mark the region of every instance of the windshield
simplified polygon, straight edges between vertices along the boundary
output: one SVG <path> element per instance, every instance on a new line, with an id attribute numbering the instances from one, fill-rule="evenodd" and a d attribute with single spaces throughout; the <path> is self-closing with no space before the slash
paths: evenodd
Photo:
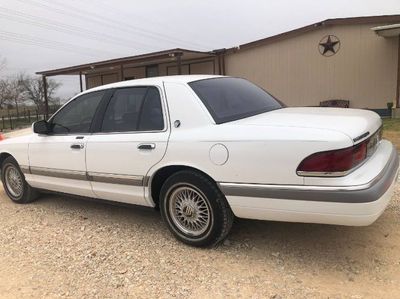
<path id="1" fill-rule="evenodd" d="M 274 110 L 284 107 L 284 105 L 261 88 L 244 79 L 228 77 L 214 78 L 195 81 L 188 84 L 190 86 L 205 105 L 217 124 L 236 120 Z"/>

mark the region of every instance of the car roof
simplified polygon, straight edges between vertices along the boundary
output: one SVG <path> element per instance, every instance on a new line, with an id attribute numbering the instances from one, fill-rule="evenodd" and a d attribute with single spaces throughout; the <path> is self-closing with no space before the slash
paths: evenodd
<path id="1" fill-rule="evenodd" d="M 164 76 L 147 78 L 128 80 L 99 86 L 88 90 L 83 93 L 113 88 L 117 88 L 133 86 L 148 85 L 159 85 L 165 82 L 182 83 L 187 83 L 199 80 L 224 77 L 219 75 L 177 75 L 173 76 Z"/>

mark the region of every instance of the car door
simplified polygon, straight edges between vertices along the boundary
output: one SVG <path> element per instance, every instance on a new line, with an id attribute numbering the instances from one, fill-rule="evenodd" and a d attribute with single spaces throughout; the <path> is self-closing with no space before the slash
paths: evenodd
<path id="1" fill-rule="evenodd" d="M 94 133 L 88 138 L 86 153 L 86 159 L 88 176 L 91 181 L 93 190 L 97 197 L 104 199 L 142 205 L 151 205 L 144 199 L 144 187 L 148 170 L 162 159 L 166 151 L 169 134 L 165 109 L 165 100 L 160 86 L 136 86 L 138 87 L 117 88 L 114 92 L 104 112 L 103 118 L 97 129 L 98 133 Z"/>
<path id="2" fill-rule="evenodd" d="M 84 196 L 94 197 L 90 183 L 87 179 L 86 172 L 85 155 L 86 145 L 90 131 L 91 124 L 100 103 L 105 96 L 106 91 L 98 91 L 82 95 L 72 100 L 60 110 L 49 120 L 48 125 L 50 133 L 46 135 L 34 134 L 29 145 L 29 159 L 30 173 L 27 177 L 27 182 L 34 187 Z"/>

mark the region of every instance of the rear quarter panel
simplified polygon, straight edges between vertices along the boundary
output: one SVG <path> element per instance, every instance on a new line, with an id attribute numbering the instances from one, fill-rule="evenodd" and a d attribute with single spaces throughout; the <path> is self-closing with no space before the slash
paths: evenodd
<path id="1" fill-rule="evenodd" d="M 185 165 L 201 170 L 218 182 L 231 182 L 269 184 L 304 184 L 304 178 L 297 175 L 296 170 L 300 162 L 307 156 L 318 151 L 347 147 L 353 144 L 351 139 L 344 134 L 333 130 L 323 130 L 319 129 L 276 126 L 264 126 L 242 125 L 231 123 L 216 125 L 202 103 L 188 86 L 183 84 L 166 83 L 165 86 L 171 123 L 171 132 L 166 153 L 162 161 L 149 171 L 148 176 L 152 176 L 158 169 L 170 165 Z M 216 144 L 222 144 L 226 147 L 228 159 L 223 165 L 217 165 L 210 159 L 210 150 Z M 177 119 L 182 124 L 177 128 L 173 124 Z"/>
<path id="2" fill-rule="evenodd" d="M 342 134 L 332 131 L 328 133 L 324 130 L 306 129 L 302 128 L 246 127 L 241 127 L 226 125 L 210 125 L 206 127 L 188 129 L 182 128 L 173 128 L 171 134 L 167 152 L 159 167 L 166 165 L 187 165 L 198 169 L 208 174 L 217 182 L 228 182 L 270 184 L 304 184 L 304 178 L 296 174 L 297 167 L 304 158 L 314 152 L 330 149 L 333 147 L 340 148 L 353 145 L 351 140 Z M 228 159 L 223 165 L 217 165 L 210 159 L 210 150 L 216 144 L 222 144 L 226 147 Z"/>

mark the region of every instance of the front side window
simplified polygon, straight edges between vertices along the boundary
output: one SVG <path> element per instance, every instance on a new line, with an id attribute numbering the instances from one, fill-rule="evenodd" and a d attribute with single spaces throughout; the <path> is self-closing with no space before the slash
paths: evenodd
<path id="1" fill-rule="evenodd" d="M 69 103 L 63 108 L 50 120 L 50 124 L 51 130 L 53 134 L 89 133 L 89 132 L 92 121 L 96 111 L 105 92 L 103 91 L 99 91 L 82 95 Z"/>
<path id="2" fill-rule="evenodd" d="M 283 107 L 283 104 L 259 87 L 244 79 L 227 77 L 223 78 L 214 78 L 195 81 L 188 84 L 195 92 L 207 108 L 217 124 L 232 121 L 278 109 Z"/>
<path id="3" fill-rule="evenodd" d="M 161 103 L 161 101 L 158 89 L 154 87 L 133 87 L 129 88 L 117 89 L 114 93 L 109 103 L 105 113 L 101 129 L 102 132 L 119 132 L 142 131 L 162 130 L 164 126 Z"/>

